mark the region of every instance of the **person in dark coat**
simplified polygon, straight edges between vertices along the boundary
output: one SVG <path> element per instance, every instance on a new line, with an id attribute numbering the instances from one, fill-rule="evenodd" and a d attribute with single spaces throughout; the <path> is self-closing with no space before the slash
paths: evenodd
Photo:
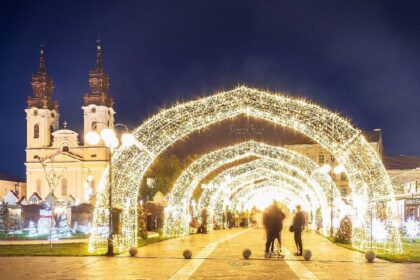
<path id="1" fill-rule="evenodd" d="M 293 226 L 294 236 L 295 243 L 297 248 L 297 252 L 294 254 L 297 256 L 302 256 L 303 249 L 302 242 L 302 238 L 301 236 L 303 231 L 305 227 L 305 218 L 304 214 L 301 210 L 301 206 L 297 204 L 296 209 L 296 213 L 293 219 L 292 226 Z"/>
<path id="2" fill-rule="evenodd" d="M 282 244 L 281 239 L 281 234 L 283 227 L 283 222 L 285 218 L 285 215 L 277 205 L 276 209 L 274 209 L 275 213 L 276 224 L 279 225 L 274 229 L 278 231 L 277 232 L 275 235 L 274 239 L 272 240 L 271 247 L 271 252 L 274 253 L 274 244 L 277 238 L 279 246 L 277 254 L 280 256 L 281 256 L 281 248 Z"/>
<path id="3" fill-rule="evenodd" d="M 266 258 L 271 256 L 270 247 L 274 242 L 274 241 L 278 236 L 281 228 L 279 210 L 277 206 L 275 201 L 273 201 L 273 204 L 266 208 L 263 215 L 263 222 L 266 232 L 266 237 L 267 237 L 265 249 L 265 254 Z"/>

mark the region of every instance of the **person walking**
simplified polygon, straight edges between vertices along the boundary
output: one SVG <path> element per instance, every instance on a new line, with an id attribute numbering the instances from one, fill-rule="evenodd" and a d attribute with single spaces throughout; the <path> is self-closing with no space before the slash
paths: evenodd
<path id="1" fill-rule="evenodd" d="M 305 218 L 300 205 L 296 205 L 296 213 L 293 219 L 292 223 L 292 227 L 294 234 L 294 238 L 297 249 L 297 251 L 294 256 L 302 256 L 303 249 L 302 242 L 302 232 L 305 228 Z"/>
<path id="2" fill-rule="evenodd" d="M 265 246 L 265 257 L 271 257 L 272 253 L 271 254 L 270 248 L 274 242 L 274 240 L 278 237 L 280 229 L 280 221 L 279 210 L 277 206 L 276 201 L 273 200 L 273 204 L 266 208 L 263 215 L 263 222 L 266 232 L 266 238 L 267 238 Z"/>
<path id="3" fill-rule="evenodd" d="M 276 207 L 274 209 L 274 217 L 275 221 L 274 225 L 274 229 L 276 232 L 272 241 L 271 246 L 271 253 L 274 254 L 274 244 L 277 238 L 279 246 L 277 252 L 277 254 L 280 258 L 282 255 L 282 249 L 281 251 L 282 243 L 281 238 L 283 227 L 283 222 L 285 218 L 285 215 L 276 203 L 274 203 Z"/>

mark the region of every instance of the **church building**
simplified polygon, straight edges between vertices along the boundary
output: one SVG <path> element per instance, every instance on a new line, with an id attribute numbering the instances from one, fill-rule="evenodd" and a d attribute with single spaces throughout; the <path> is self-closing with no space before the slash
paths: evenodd
<path id="1" fill-rule="evenodd" d="M 108 161 L 108 150 L 104 144 L 92 145 L 85 143 L 80 143 L 78 133 L 67 128 L 66 122 L 60 128 L 60 120 L 59 103 L 53 99 L 54 84 L 52 77 L 47 73 L 44 50 L 40 49 L 39 71 L 32 75 L 32 82 L 33 96 L 28 97 L 26 113 L 27 126 L 26 165 L 27 188 L 26 197 L 31 197 L 35 194 L 45 200 L 54 188 L 55 197 L 58 201 L 79 203 L 88 202 L 95 193 L 97 185 Z M 100 131 L 105 128 L 113 128 L 115 112 L 113 108 L 114 103 L 109 94 L 109 77 L 104 70 L 100 41 L 97 41 L 96 52 L 96 65 L 89 73 L 89 83 L 91 91 L 84 95 L 84 103 L 82 107 L 84 119 L 84 134 L 92 130 Z"/>

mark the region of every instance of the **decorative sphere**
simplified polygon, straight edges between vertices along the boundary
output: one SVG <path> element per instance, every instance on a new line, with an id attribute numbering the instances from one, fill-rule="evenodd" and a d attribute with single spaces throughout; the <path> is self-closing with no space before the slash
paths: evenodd
<path id="1" fill-rule="evenodd" d="M 133 135 L 134 134 L 124 133 L 121 138 L 122 145 L 127 146 L 125 147 L 133 145 L 135 143 L 135 139 Z"/>
<path id="2" fill-rule="evenodd" d="M 365 253 L 365 257 L 368 262 L 369 263 L 375 262 L 374 261 L 374 260 L 376 257 L 375 253 L 372 251 L 368 251 Z"/>
<path id="3" fill-rule="evenodd" d="M 134 257 L 135 256 L 138 254 L 138 250 L 137 247 L 130 247 L 128 253 L 129 251 L 130 256 Z"/>
<path id="4" fill-rule="evenodd" d="M 191 250 L 187 249 L 183 251 L 183 255 L 185 259 L 191 259 L 192 255 L 192 254 Z"/>
<path id="5" fill-rule="evenodd" d="M 312 254 L 311 250 L 307 249 L 305 249 L 302 254 L 305 260 L 308 261 L 311 259 L 312 255 Z"/>
<path id="6" fill-rule="evenodd" d="M 242 254 L 244 259 L 249 259 L 249 257 L 250 257 L 252 253 L 250 249 L 244 249 Z"/>
<path id="7" fill-rule="evenodd" d="M 85 135 L 85 139 L 88 144 L 93 145 L 97 145 L 100 141 L 100 137 L 98 133 L 94 131 L 90 131 Z"/>

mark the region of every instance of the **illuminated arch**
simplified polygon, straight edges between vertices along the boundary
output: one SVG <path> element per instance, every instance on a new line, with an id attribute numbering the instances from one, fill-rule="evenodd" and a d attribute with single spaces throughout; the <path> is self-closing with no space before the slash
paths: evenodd
<path id="1" fill-rule="evenodd" d="M 274 161 L 265 159 L 259 159 L 254 161 L 231 168 L 221 173 L 212 180 L 204 191 L 200 198 L 197 209 L 199 213 L 204 209 L 208 209 L 208 224 L 210 225 L 213 220 L 213 214 L 216 214 L 216 220 L 220 221 L 223 212 L 225 208 L 227 198 L 233 193 L 239 190 L 244 186 L 256 181 L 269 177 L 293 186 L 300 191 L 301 196 L 307 195 L 311 200 L 313 205 L 322 209 L 322 215 L 325 222 L 324 230 L 329 227 L 329 220 L 330 210 L 329 206 L 330 202 L 330 192 L 327 190 L 328 197 L 325 196 L 325 191 L 314 185 L 314 182 L 296 172 L 296 167 L 288 165 L 287 163 Z M 343 216 L 342 210 L 344 204 L 338 191 L 334 184 L 334 216 L 338 219 Z M 226 177 L 230 178 L 229 182 L 224 181 Z M 328 182 L 328 188 L 330 188 L 332 182 Z"/>
<path id="2" fill-rule="evenodd" d="M 270 180 L 266 182 L 257 184 L 253 184 L 237 193 L 236 195 L 232 197 L 231 202 L 232 204 L 231 209 L 240 209 L 244 210 L 246 208 L 246 204 L 252 199 L 252 197 L 259 193 L 267 193 L 271 199 L 275 199 L 283 204 L 288 207 L 289 211 L 292 211 L 297 204 L 301 205 L 304 211 L 313 212 L 312 206 L 307 199 L 303 198 L 297 193 L 291 190 L 284 189 L 284 184 Z"/>
<path id="3" fill-rule="evenodd" d="M 298 178 L 293 177 L 289 174 L 285 173 L 280 170 L 273 170 L 261 168 L 258 168 L 253 171 L 248 172 L 236 178 L 236 180 L 232 181 L 226 189 L 228 191 L 223 191 L 216 193 L 206 202 L 200 201 L 199 209 L 208 209 L 209 225 L 213 219 L 213 213 L 216 217 L 214 219 L 219 222 L 225 209 L 230 196 L 254 184 L 254 182 L 266 179 L 277 182 L 277 184 L 284 184 L 292 187 L 299 192 L 299 195 L 303 198 L 309 198 L 310 203 L 312 206 L 312 210 L 320 207 L 324 222 L 324 232 L 329 227 L 330 221 L 328 217 L 330 216 L 329 197 L 327 200 L 325 196 L 319 197 L 308 184 L 302 181 Z M 342 209 L 343 202 L 335 190 L 334 216 L 338 218 L 343 216 Z"/>
<path id="4" fill-rule="evenodd" d="M 193 132 L 218 122 L 241 115 L 250 116 L 293 129 L 309 137 L 331 153 L 345 168 L 353 194 L 358 198 L 353 204 L 370 205 L 362 211 L 358 210 L 355 215 L 358 222 L 354 228 L 353 246 L 363 249 L 370 247 L 370 232 L 368 211 L 373 208 L 371 202 L 384 197 L 388 200 L 387 218 L 389 222 L 387 229 L 389 239 L 374 245 L 378 248 L 401 253 L 400 236 L 397 227 L 397 207 L 391 182 L 379 157 L 360 131 L 352 126 L 349 121 L 338 115 L 302 99 L 297 99 L 245 87 L 239 87 L 234 90 L 223 92 L 207 97 L 174 106 L 158 113 L 146 121 L 135 130 L 136 144 L 129 147 L 120 148 L 114 155 L 112 159 L 114 170 L 113 175 L 113 204 L 124 210 L 123 216 L 127 218 L 122 221 L 122 233 L 114 235 L 114 242 L 118 250 L 122 251 L 136 244 L 137 232 L 136 216 L 128 213 L 136 214 L 137 200 L 141 180 L 146 171 L 156 157 L 172 144 Z M 102 177 L 94 213 L 93 228 L 89 245 L 89 251 L 106 252 L 106 235 L 104 231 L 108 223 L 106 191 L 108 187 L 107 169 Z"/>
<path id="5" fill-rule="evenodd" d="M 299 153 L 287 149 L 253 141 L 249 141 L 221 149 L 207 154 L 199 158 L 190 164 L 187 169 L 182 172 L 175 183 L 168 199 L 168 205 L 165 212 L 165 218 L 163 231 L 165 235 L 185 235 L 189 233 L 189 204 L 193 192 L 200 182 L 208 175 L 225 164 L 232 163 L 238 160 L 245 159 L 252 156 L 270 160 L 262 164 L 258 161 L 254 163 L 243 165 L 250 170 L 256 167 L 254 165 L 260 163 L 259 167 L 269 166 L 269 169 L 277 170 L 292 177 L 297 177 L 316 192 L 318 197 L 324 199 L 322 205 L 326 205 L 328 200 L 325 195 L 330 193 L 332 181 L 327 179 L 328 177 L 320 172 L 317 164 L 307 157 Z M 334 189 L 336 193 L 335 196 L 340 196 L 337 190 Z"/>

